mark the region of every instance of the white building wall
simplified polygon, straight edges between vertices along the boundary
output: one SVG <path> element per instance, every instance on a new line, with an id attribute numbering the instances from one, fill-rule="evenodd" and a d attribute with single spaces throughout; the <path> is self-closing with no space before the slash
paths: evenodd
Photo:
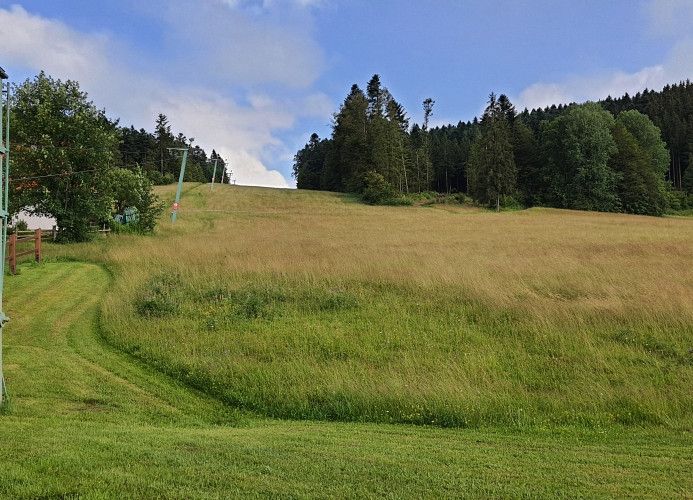
<path id="1" fill-rule="evenodd" d="M 28 229 L 52 229 L 57 223 L 56 218 L 32 214 L 25 210 L 21 210 L 15 217 L 12 222 L 13 226 L 18 220 L 22 220 L 27 223 Z"/>

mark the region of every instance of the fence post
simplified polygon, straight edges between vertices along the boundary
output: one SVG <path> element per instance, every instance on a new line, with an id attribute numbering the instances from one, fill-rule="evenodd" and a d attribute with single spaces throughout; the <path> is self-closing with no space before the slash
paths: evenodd
<path id="1" fill-rule="evenodd" d="M 41 262 L 41 246 L 42 230 L 39 228 L 35 230 L 34 242 L 35 244 L 35 261 L 39 263 Z"/>
<path id="2" fill-rule="evenodd" d="M 12 275 L 16 274 L 16 251 L 17 235 L 14 231 L 10 236 L 8 243 L 9 265 L 10 271 Z"/>
<path id="3" fill-rule="evenodd" d="M 55 241 L 57 237 L 57 227 L 58 226 L 54 225 L 52 227 L 52 237 L 53 241 Z"/>

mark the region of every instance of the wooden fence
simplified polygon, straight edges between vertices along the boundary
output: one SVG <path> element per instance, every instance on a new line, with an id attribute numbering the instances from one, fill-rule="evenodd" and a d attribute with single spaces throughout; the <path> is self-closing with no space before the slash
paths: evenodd
<path id="1" fill-rule="evenodd" d="M 16 274 L 17 258 L 23 256 L 33 254 L 36 262 L 41 262 L 42 255 L 41 253 L 42 229 L 37 229 L 34 231 L 21 231 L 15 232 L 8 236 L 7 252 L 6 256 L 11 274 Z M 32 249 L 17 251 L 17 245 L 22 243 L 33 242 L 34 244 Z"/>
<path id="2" fill-rule="evenodd" d="M 40 229 L 32 230 L 16 231 L 8 236 L 6 258 L 11 274 L 16 274 L 17 258 L 28 255 L 33 254 L 35 261 L 40 263 L 42 259 L 42 251 L 41 246 L 43 235 L 48 234 L 53 241 L 55 241 L 59 231 L 55 225 L 53 228 L 45 230 Z M 93 232 L 104 235 L 110 234 L 111 229 L 104 226 L 100 229 L 97 225 L 89 228 Z M 17 244 L 34 243 L 33 249 L 28 249 L 17 251 Z"/>

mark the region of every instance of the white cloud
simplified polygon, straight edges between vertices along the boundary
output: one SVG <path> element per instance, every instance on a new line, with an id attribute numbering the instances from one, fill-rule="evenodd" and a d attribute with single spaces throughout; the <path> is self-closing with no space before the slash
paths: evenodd
<path id="1" fill-rule="evenodd" d="M 662 36 L 675 36 L 681 33 L 691 32 L 693 24 L 693 0 L 651 0 L 646 6 L 646 14 L 650 21 L 650 28 L 654 34 Z"/>
<path id="2" fill-rule="evenodd" d="M 560 82 L 542 82 L 533 84 L 524 89 L 513 101 L 518 109 L 543 107 L 554 104 L 603 99 L 609 95 L 613 97 L 620 96 L 626 92 L 633 94 L 646 88 L 653 89 L 659 89 L 668 83 L 673 83 L 693 77 L 693 37 L 681 41 L 673 47 L 664 63 L 643 68 L 638 71 L 630 73 L 618 70 L 597 75 L 583 76 L 576 76 Z"/>
<path id="3" fill-rule="evenodd" d="M 290 183 L 277 171 L 268 169 L 262 160 L 268 150 L 285 148 L 275 135 L 276 131 L 291 127 L 298 117 L 321 114 L 332 107 L 327 97 L 319 93 L 310 93 L 282 100 L 281 107 L 272 96 L 259 93 L 249 93 L 247 105 L 242 105 L 227 95 L 199 86 L 184 86 L 164 81 L 157 76 L 143 74 L 128 64 L 128 56 L 113 38 L 103 35 L 77 32 L 59 21 L 35 15 L 16 5 L 6 9 L 0 8 L 0 35 L 3 39 L 2 56 L 5 64 L 35 71 L 42 69 L 55 77 L 76 79 L 95 102 L 121 118 L 123 122 L 151 129 L 155 115 L 160 112 L 167 114 L 174 129 L 196 139 L 197 143 L 209 150 L 213 147 L 223 156 L 229 159 L 238 183 L 282 187 L 288 187 Z M 253 75 L 248 79 L 263 78 L 275 81 L 271 75 Z M 254 59 L 253 54 L 247 53 L 245 59 Z"/>
<path id="4" fill-rule="evenodd" d="M 2 45 L 3 63 L 33 69 L 37 68 L 48 69 L 61 75 L 79 74 L 84 81 L 95 81 L 108 68 L 103 55 L 110 39 L 103 35 L 82 35 L 71 30 L 64 24 L 30 14 L 22 6 L 14 5 L 7 9 L 0 9 L 0 34 L 6 39 Z"/>
<path id="5" fill-rule="evenodd" d="M 180 51 L 183 46 L 186 56 L 170 64 L 178 73 L 193 74 L 197 79 L 206 74 L 216 81 L 244 85 L 276 83 L 298 89 L 308 87 L 316 80 L 323 68 L 323 52 L 311 37 L 311 16 L 306 10 L 292 8 L 293 2 L 279 10 L 266 10 L 260 3 L 257 11 L 246 8 L 228 8 L 217 3 L 199 2 L 191 9 L 187 0 L 167 0 L 155 14 L 164 18 L 170 27 L 166 32 L 171 51 Z M 184 22 L 181 22 L 181 12 L 185 12 Z M 232 2 L 239 5 L 247 2 Z"/>
<path id="6" fill-rule="evenodd" d="M 632 72 L 618 70 L 608 71 L 594 75 L 570 77 L 560 82 L 537 82 L 525 88 L 513 101 L 518 109 L 543 107 L 553 104 L 603 99 L 609 95 L 613 97 L 621 96 L 626 92 L 633 94 L 646 88 L 657 90 L 667 84 L 693 78 L 693 0 L 651 0 L 644 5 L 650 31 L 657 36 L 678 39 L 670 51 L 664 62 Z"/>

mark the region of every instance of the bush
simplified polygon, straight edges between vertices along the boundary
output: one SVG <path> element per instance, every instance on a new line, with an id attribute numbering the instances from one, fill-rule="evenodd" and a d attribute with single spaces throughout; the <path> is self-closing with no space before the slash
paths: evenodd
<path id="1" fill-rule="evenodd" d="M 509 210 L 521 210 L 523 207 L 521 203 L 514 197 L 510 195 L 505 195 L 500 197 L 500 205 L 502 209 Z"/>
<path id="2" fill-rule="evenodd" d="M 685 211 L 693 208 L 693 195 L 687 194 L 683 191 L 671 189 L 667 191 L 667 203 L 669 210 L 674 212 L 681 211 Z"/>
<path id="3" fill-rule="evenodd" d="M 473 199 L 466 194 L 461 192 L 453 195 L 457 202 L 461 204 L 469 205 L 473 204 Z"/>
<path id="4" fill-rule="evenodd" d="M 154 185 L 166 185 L 174 183 L 176 179 L 171 173 L 166 173 L 162 174 L 158 171 L 154 170 L 146 171 L 147 178 L 148 177 Z"/>
<path id="5" fill-rule="evenodd" d="M 384 204 L 389 200 L 396 198 L 396 192 L 392 185 L 380 174 L 374 171 L 368 171 L 364 177 L 364 187 L 362 195 L 362 200 L 369 204 Z"/>
<path id="6" fill-rule="evenodd" d="M 137 220 L 131 224 L 137 232 L 145 233 L 154 231 L 158 217 L 165 208 L 152 189 L 152 180 L 139 169 L 133 170 L 117 168 L 109 171 L 109 186 L 115 212 L 121 215 L 128 207 L 134 207 L 137 211 Z M 111 225 L 114 229 L 118 226 Z"/>

